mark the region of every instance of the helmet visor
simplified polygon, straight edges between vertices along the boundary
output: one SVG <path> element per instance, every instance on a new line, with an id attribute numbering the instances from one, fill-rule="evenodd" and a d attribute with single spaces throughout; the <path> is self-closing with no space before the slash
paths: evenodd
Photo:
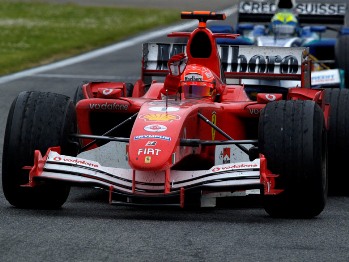
<path id="1" fill-rule="evenodd" d="M 294 24 L 288 23 L 290 24 L 274 23 L 273 24 L 273 29 L 274 33 L 284 35 L 291 35 L 295 33 L 296 29 L 296 25 Z"/>
<path id="2" fill-rule="evenodd" d="M 182 91 L 184 94 L 185 98 L 197 98 L 208 97 L 212 95 L 213 86 L 212 83 L 203 82 L 199 84 L 197 83 L 182 83 Z"/>

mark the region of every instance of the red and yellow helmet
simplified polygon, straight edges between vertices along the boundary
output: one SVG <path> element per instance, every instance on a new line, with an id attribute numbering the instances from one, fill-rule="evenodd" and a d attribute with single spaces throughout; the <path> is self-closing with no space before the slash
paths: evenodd
<path id="1" fill-rule="evenodd" d="M 185 69 L 181 77 L 180 85 L 185 98 L 197 98 L 210 97 L 215 95 L 215 91 L 216 83 L 215 76 L 211 70 L 203 66 L 194 64 L 189 64 Z"/>

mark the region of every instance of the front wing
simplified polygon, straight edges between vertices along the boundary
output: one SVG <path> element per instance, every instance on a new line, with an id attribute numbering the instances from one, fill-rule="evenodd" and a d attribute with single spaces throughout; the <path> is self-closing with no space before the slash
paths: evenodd
<path id="1" fill-rule="evenodd" d="M 100 165 L 98 162 L 76 157 L 67 156 L 59 154 L 59 148 L 50 148 L 43 158 L 39 150 L 35 151 L 34 166 L 30 168 L 29 182 L 26 186 L 38 186 L 41 181 L 62 181 L 74 184 L 79 184 L 92 186 L 102 188 L 109 190 L 111 203 L 113 193 L 114 194 L 126 196 L 128 200 L 132 198 L 168 198 L 172 196 L 179 198 L 182 204 L 185 193 L 192 190 L 210 192 L 231 192 L 243 189 L 264 189 L 264 194 L 276 194 L 281 191 L 273 188 L 274 180 L 275 175 L 270 174 L 265 167 L 265 159 L 256 159 L 250 162 L 244 162 L 216 165 L 208 170 L 182 171 L 178 170 L 156 171 L 140 171 L 127 168 L 107 167 Z"/>

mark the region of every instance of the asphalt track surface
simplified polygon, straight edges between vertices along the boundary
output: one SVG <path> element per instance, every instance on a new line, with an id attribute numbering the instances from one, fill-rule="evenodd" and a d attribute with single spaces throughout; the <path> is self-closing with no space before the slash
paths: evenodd
<path id="1" fill-rule="evenodd" d="M 315 219 L 306 220 L 272 219 L 266 214 L 258 199 L 233 199 L 227 203 L 222 203 L 214 209 L 195 211 L 185 211 L 167 208 L 134 208 L 108 205 L 106 194 L 94 189 L 73 188 L 68 200 L 61 210 L 50 211 L 40 210 L 23 210 L 14 208 L 9 205 L 0 190 L 0 262 L 27 261 L 199 261 L 349 261 L 349 197 L 330 197 L 323 213 Z M 127 47 L 117 48 L 113 51 L 73 63 L 22 73 L 12 78 L 0 78 L 0 151 L 2 155 L 3 138 L 8 110 L 12 101 L 21 90 L 39 90 L 56 92 L 72 96 L 77 86 L 84 80 L 112 80 L 132 82 L 137 79 L 140 73 L 140 44 L 130 37 Z M 234 1 L 188 1 L 143 1 L 158 6 L 167 2 L 169 8 L 177 8 L 179 2 L 192 10 L 205 9 L 197 7 L 213 2 L 217 12 L 233 5 Z M 78 2 L 106 4 L 114 2 L 133 3 L 137 1 L 86 1 Z M 157 42 L 159 38 L 149 40 Z"/>

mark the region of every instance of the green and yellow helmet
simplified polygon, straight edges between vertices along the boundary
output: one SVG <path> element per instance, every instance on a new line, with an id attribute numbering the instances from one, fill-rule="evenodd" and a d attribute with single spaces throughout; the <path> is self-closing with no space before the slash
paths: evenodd
<path id="1" fill-rule="evenodd" d="M 279 35 L 292 35 L 296 33 L 296 30 L 298 26 L 298 20 L 295 14 L 291 12 L 277 12 L 272 18 L 271 23 L 271 27 L 273 32 Z"/>
<path id="2" fill-rule="evenodd" d="M 287 24 L 291 23 L 298 24 L 298 19 L 297 21 L 296 15 L 290 12 L 277 12 L 272 18 L 271 22 L 274 23 Z"/>

